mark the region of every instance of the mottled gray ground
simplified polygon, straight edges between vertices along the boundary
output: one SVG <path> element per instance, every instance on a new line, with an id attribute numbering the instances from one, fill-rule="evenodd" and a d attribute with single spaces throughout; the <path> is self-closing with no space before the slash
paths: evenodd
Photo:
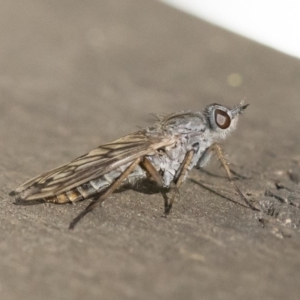
<path id="1" fill-rule="evenodd" d="M 24 1 L 2 1 L 0 13 L 0 109 L 1 194 L 0 289 L 1 299 L 211 299 L 299 299 L 300 285 L 300 209 L 299 162 L 300 64 L 297 60 L 225 31 L 154 1 L 64 1 L 28 0 Z M 225 178 L 216 161 L 203 172 L 195 171 L 181 190 L 181 199 L 175 204 L 172 216 L 162 219 L 163 201 L 159 194 L 148 195 L 130 191 L 114 194 L 102 207 L 86 217 L 73 232 L 67 229 L 71 219 L 85 207 L 87 201 L 74 205 L 45 205 L 15 206 L 8 192 L 29 178 L 66 162 L 103 143 L 135 130 L 137 126 L 148 126 L 152 119 L 149 113 L 177 111 L 191 109 L 200 110 L 213 101 L 229 105 L 237 104 L 243 97 L 250 104 L 236 131 L 223 145 L 233 169 L 243 176 L 237 183 L 251 201 L 258 202 L 264 208 L 260 214 L 238 204 L 240 200 Z"/>

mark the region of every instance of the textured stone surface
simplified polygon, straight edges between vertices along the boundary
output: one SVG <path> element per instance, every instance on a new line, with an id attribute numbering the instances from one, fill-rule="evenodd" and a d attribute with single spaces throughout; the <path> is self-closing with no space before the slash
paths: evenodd
<path id="1" fill-rule="evenodd" d="M 0 253 L 0 290 L 2 299 L 161 299 L 299 299 L 300 239 L 299 186 L 300 66 L 299 60 L 287 56 L 225 31 L 154 1 L 28 1 L 3 1 L 0 12 L 0 141 L 0 171 L 1 192 L 0 226 L 1 230 Z M 87 201 L 74 205 L 39 205 L 15 206 L 8 192 L 31 177 L 65 163 L 98 145 L 150 124 L 152 119 L 149 113 L 170 112 L 192 109 L 201 110 L 209 103 L 217 102 L 230 105 L 238 103 L 243 97 L 250 104 L 235 133 L 226 141 L 224 148 L 234 169 L 245 177 L 236 182 L 252 201 L 261 202 L 264 212 L 256 213 L 238 204 L 239 198 L 227 182 L 217 162 L 212 162 L 205 172 L 193 172 L 190 179 L 181 190 L 181 198 L 174 206 L 172 216 L 162 219 L 163 202 L 159 194 L 147 195 L 130 191 L 114 194 L 102 207 L 86 217 L 73 232 L 67 229 L 71 219 L 86 206 Z"/>

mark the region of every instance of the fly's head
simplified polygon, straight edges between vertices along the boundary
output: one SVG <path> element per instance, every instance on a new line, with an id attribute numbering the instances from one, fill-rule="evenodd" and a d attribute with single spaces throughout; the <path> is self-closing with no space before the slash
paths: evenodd
<path id="1" fill-rule="evenodd" d="M 218 104 L 214 104 L 210 105 L 205 109 L 204 114 L 206 118 L 209 127 L 213 135 L 213 139 L 217 141 L 221 139 L 225 139 L 229 133 L 235 130 L 238 120 L 240 114 L 242 114 L 249 104 L 245 105 L 242 100 L 240 104 L 231 109 L 224 106 Z"/>

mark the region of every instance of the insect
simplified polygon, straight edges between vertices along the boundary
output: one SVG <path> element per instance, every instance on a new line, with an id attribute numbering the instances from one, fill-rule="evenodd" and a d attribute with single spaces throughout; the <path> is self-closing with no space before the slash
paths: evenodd
<path id="1" fill-rule="evenodd" d="M 225 139 L 236 127 L 239 117 L 247 107 L 243 102 L 231 109 L 218 104 L 212 104 L 206 107 L 203 112 L 193 111 L 187 111 L 161 116 L 157 116 L 158 120 L 153 126 L 143 129 L 106 144 L 102 145 L 86 154 L 81 156 L 67 164 L 42 174 L 26 182 L 9 194 L 20 201 L 42 200 L 53 203 L 61 203 L 76 202 L 90 197 L 94 200 L 69 224 L 71 230 L 81 218 L 100 204 L 114 191 L 124 185 L 134 185 L 142 181 L 152 181 L 160 189 L 165 201 L 165 215 L 169 214 L 178 190 L 193 167 L 201 168 L 208 162 L 213 152 L 215 151 L 228 176 L 230 182 L 235 188 L 242 199 L 252 208 L 252 206 L 233 181 L 230 170 L 218 142 Z M 166 191 L 170 191 L 170 198 Z"/>

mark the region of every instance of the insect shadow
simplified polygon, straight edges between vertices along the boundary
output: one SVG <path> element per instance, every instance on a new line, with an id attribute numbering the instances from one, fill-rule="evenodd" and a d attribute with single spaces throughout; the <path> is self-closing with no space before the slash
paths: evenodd
<path id="1" fill-rule="evenodd" d="M 204 189 L 207 190 L 212 193 L 216 195 L 233 203 L 241 206 L 246 208 L 250 208 L 249 207 L 226 196 L 221 193 L 220 192 L 213 189 L 202 182 L 193 178 L 189 178 L 189 181 L 193 182 L 193 183 L 198 185 Z M 217 177 L 219 177 L 218 174 Z"/>
<path id="2" fill-rule="evenodd" d="M 163 192 L 167 193 L 170 192 L 171 188 L 169 187 L 164 188 L 159 186 L 158 186 L 156 182 L 148 179 L 149 180 L 140 180 L 134 184 L 126 184 L 115 191 L 115 193 L 119 193 L 127 190 L 131 190 L 144 194 L 150 195 L 159 193 Z"/>
<path id="3" fill-rule="evenodd" d="M 18 200 L 12 203 L 15 205 L 18 206 L 29 206 L 42 204 L 46 203 L 46 201 L 42 199 L 38 200 L 34 200 L 30 201 L 22 200 Z"/>

